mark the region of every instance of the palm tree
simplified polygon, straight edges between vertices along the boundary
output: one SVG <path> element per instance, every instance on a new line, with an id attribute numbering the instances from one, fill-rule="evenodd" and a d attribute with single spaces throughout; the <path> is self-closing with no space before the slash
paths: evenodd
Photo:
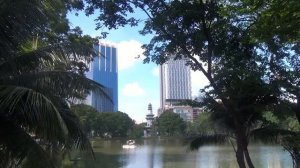
<path id="1" fill-rule="evenodd" d="M 89 142 L 81 128 L 77 117 L 69 108 L 71 102 L 75 99 L 84 99 L 91 89 L 96 90 L 111 100 L 107 95 L 103 89 L 104 87 L 88 79 L 84 76 L 84 72 L 87 68 L 86 63 L 92 60 L 94 40 L 87 36 L 82 36 L 79 29 L 70 30 L 66 16 L 67 10 L 75 7 L 67 0 L 56 1 L 46 0 L 34 0 L 30 1 L 24 0 L 13 0 L 9 1 L 1 0 L 0 15 L 0 127 L 0 167 L 16 167 L 30 165 L 30 167 L 59 167 L 58 156 L 63 153 L 72 149 L 87 149 L 92 155 L 92 150 Z"/>

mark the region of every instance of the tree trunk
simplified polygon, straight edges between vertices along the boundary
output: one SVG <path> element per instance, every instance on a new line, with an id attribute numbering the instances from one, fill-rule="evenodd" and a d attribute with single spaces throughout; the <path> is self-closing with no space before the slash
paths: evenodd
<path id="1" fill-rule="evenodd" d="M 237 112 L 236 115 L 234 119 L 234 121 L 236 128 L 237 147 L 236 155 L 238 164 L 240 168 L 246 168 L 245 159 L 246 159 L 248 167 L 250 168 L 254 168 L 254 166 L 251 160 L 248 150 L 248 142 L 246 134 L 246 129 L 244 125 L 240 122 L 239 117 Z"/>
<path id="2" fill-rule="evenodd" d="M 238 142 L 237 140 L 237 145 L 236 156 L 237 162 L 239 166 L 239 168 L 246 168 L 244 157 L 244 153 L 242 145 L 238 143 Z"/>
<path id="3" fill-rule="evenodd" d="M 293 164 L 294 168 L 300 168 L 300 152 L 299 154 L 298 150 L 294 150 L 293 153 L 294 157 L 291 158 L 293 158 L 294 166 Z"/>
<path id="4" fill-rule="evenodd" d="M 300 168 L 300 159 L 296 159 L 294 162 L 294 168 Z"/>
<path id="5" fill-rule="evenodd" d="M 247 164 L 249 168 L 254 168 L 254 166 L 251 159 L 248 149 L 248 140 L 246 135 L 246 131 L 245 131 L 246 129 L 245 128 L 241 130 L 244 132 L 242 132 L 242 136 L 241 140 L 242 138 L 242 143 L 244 154 Z"/>
<path id="6" fill-rule="evenodd" d="M 236 119 L 235 118 L 236 132 L 236 142 L 237 144 L 236 157 L 239 167 L 240 168 L 246 168 L 244 153 L 243 144 L 243 138 L 242 134 L 243 130 L 242 127 Z"/>
<path id="7" fill-rule="evenodd" d="M 294 111 L 296 115 L 297 119 L 300 125 L 300 95 L 296 95 L 297 99 L 297 103 L 295 109 L 294 107 Z"/>
<path id="8" fill-rule="evenodd" d="M 250 157 L 247 146 L 245 146 L 244 149 L 245 158 L 247 162 L 248 167 L 250 168 L 254 168 L 254 166 Z"/>
<path id="9" fill-rule="evenodd" d="M 248 147 L 247 143 L 248 144 L 245 139 L 247 137 L 239 137 L 236 139 L 240 139 L 238 140 L 237 141 L 237 148 L 236 155 L 238 164 L 240 168 L 245 168 L 246 166 L 246 164 L 247 162 L 248 168 L 255 168 L 251 159 L 250 155 L 248 151 Z M 246 159 L 246 163 L 245 162 Z"/>

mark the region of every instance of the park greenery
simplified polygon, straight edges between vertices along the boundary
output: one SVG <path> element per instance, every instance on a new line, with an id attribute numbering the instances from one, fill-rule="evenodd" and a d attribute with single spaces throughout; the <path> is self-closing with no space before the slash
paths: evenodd
<path id="1" fill-rule="evenodd" d="M 147 123 L 142 123 L 138 124 L 133 120 L 125 113 L 121 112 L 99 112 L 91 106 L 83 104 L 77 104 L 71 106 L 71 111 L 73 111 L 79 119 L 81 124 L 82 128 L 85 132 L 90 138 L 101 138 L 105 139 L 120 138 L 132 138 L 136 139 L 144 137 L 144 130 Z M 197 135 L 203 133 L 215 132 L 213 123 L 210 117 L 210 113 L 204 112 L 199 114 L 197 118 L 192 122 L 187 122 L 182 119 L 179 114 L 172 112 L 172 110 L 166 110 L 159 116 L 154 119 L 151 130 L 155 133 L 151 136 L 156 136 L 157 134 L 162 137 L 189 137 Z"/>
<path id="2" fill-rule="evenodd" d="M 188 60 L 187 63 L 193 70 L 202 72 L 210 83 L 202 91 L 203 98 L 200 104 L 207 112 L 200 117 L 199 122 L 183 124 L 179 117 L 167 111 L 155 121 L 161 133 L 170 136 L 182 133 L 197 136 L 191 145 L 198 148 L 208 140 L 221 142 L 230 141 L 235 149 L 237 162 L 240 168 L 254 168 L 248 149 L 248 144 L 255 140 L 264 140 L 282 145 L 291 154 L 295 167 L 300 167 L 300 134 L 299 130 L 300 118 L 300 62 L 299 58 L 300 48 L 300 4 L 299 0 L 174 0 L 170 1 L 158 0 L 105 0 L 101 1 L 85 0 L 8 0 L 1 0 L 0 29 L 0 136 L 0 167 L 58 167 L 64 154 L 74 149 L 88 150 L 92 154 L 90 144 L 85 132 L 90 136 L 95 135 L 103 137 L 110 136 L 114 137 L 129 136 L 132 129 L 132 136 L 139 136 L 144 125 L 136 125 L 125 113 L 95 113 L 91 109 L 81 110 L 76 106 L 69 107 L 79 100 L 83 100 L 92 88 L 110 99 L 103 91 L 103 86 L 85 78 L 84 73 L 87 69 L 86 63 L 92 60 L 94 54 L 93 45 L 97 40 L 82 34 L 80 28 L 70 28 L 66 15 L 68 11 L 84 10 L 88 16 L 97 11 L 99 15 L 96 21 L 97 28 L 116 29 L 125 25 L 135 26 L 144 22 L 144 28 L 140 31 L 141 35 L 152 35 L 151 42 L 143 45 L 146 64 L 151 61 L 161 65 L 171 58 Z M 147 18 L 128 17 L 137 10 L 143 11 Z M 179 125 L 169 123 L 168 116 L 173 118 Z M 108 34 L 103 31 L 103 37 Z M 98 122 L 86 122 L 94 120 Z"/>
<path id="3" fill-rule="evenodd" d="M 121 112 L 102 112 L 100 113 L 91 106 L 83 104 L 79 104 L 71 106 L 71 110 L 77 115 L 79 119 L 83 129 L 90 138 L 94 138 L 98 137 L 106 139 L 117 138 L 132 138 L 137 139 L 143 137 L 146 123 L 142 123 L 138 124 L 133 120 L 125 113 Z M 160 136 L 168 137 L 175 136 L 179 136 L 181 137 L 186 135 L 186 122 L 177 114 L 167 110 L 153 121 L 152 131 L 154 136 L 157 135 L 154 133 L 159 133 Z M 191 123 L 189 124 L 193 125 L 199 122 Z"/>

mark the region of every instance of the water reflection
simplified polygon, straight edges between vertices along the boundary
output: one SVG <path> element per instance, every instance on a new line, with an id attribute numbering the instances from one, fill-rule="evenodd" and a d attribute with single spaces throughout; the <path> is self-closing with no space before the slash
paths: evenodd
<path id="1" fill-rule="evenodd" d="M 157 168 L 161 167 L 161 162 L 162 164 L 160 153 L 161 155 L 162 151 L 161 148 L 152 146 L 142 146 L 135 149 L 128 150 L 127 149 L 125 153 L 129 154 L 127 158 L 126 158 L 128 162 L 127 163 L 126 165 L 123 165 L 123 168 L 133 168 L 137 167 L 152 168 Z M 121 158 L 122 161 L 125 158 Z"/>
<path id="2" fill-rule="evenodd" d="M 292 166 L 290 158 L 290 157 L 287 153 L 282 150 L 284 149 L 274 146 L 257 146 L 251 148 L 253 153 L 259 153 L 257 156 L 251 155 L 253 157 L 257 160 L 260 162 L 258 162 L 261 167 L 272 168 L 283 168 L 287 167 L 288 164 L 290 168 Z M 257 151 L 259 152 L 256 152 Z"/>
<path id="3" fill-rule="evenodd" d="M 188 151 L 186 146 L 184 146 L 181 140 L 176 139 L 170 140 L 156 139 L 158 140 L 149 140 L 137 141 L 137 148 L 133 149 L 122 149 L 122 145 L 125 141 L 118 140 L 108 141 L 103 141 L 99 140 L 93 143 L 95 151 L 96 161 L 94 162 L 90 159 L 83 159 L 78 167 L 83 168 L 93 168 L 91 167 L 99 168 L 141 168 L 139 167 L 148 168 L 238 168 L 236 161 L 234 150 L 229 146 L 219 146 L 213 145 L 200 148 L 199 151 L 193 152 Z M 281 147 L 273 146 L 256 145 L 249 147 L 249 151 L 256 167 L 257 168 L 288 168 L 292 167 L 292 162 L 287 152 L 283 151 Z"/>
<path id="4" fill-rule="evenodd" d="M 232 149 L 232 148 L 225 146 L 215 146 L 211 145 L 209 146 L 201 147 L 197 153 L 197 162 L 196 160 L 197 166 L 195 167 L 200 168 L 216 168 L 220 167 L 225 168 L 236 168 L 238 167 L 235 159 L 235 154 Z"/>

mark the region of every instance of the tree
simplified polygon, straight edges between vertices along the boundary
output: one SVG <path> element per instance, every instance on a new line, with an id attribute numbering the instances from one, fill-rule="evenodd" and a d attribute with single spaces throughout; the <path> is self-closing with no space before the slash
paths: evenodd
<path id="1" fill-rule="evenodd" d="M 85 105 L 77 105 L 72 108 L 76 113 L 79 117 L 82 122 L 83 127 L 86 131 L 87 134 L 92 135 L 92 131 L 93 132 L 93 136 L 106 137 L 127 137 L 130 131 L 132 131 L 134 125 L 134 121 L 125 113 L 119 112 L 98 112 L 93 108 L 91 106 Z"/>
<path id="2" fill-rule="evenodd" d="M 67 11 L 73 9 L 79 9 L 83 7 L 81 3 L 66 0 L 58 1 L 40 1 L 36 0 L 30 1 L 20 0 L 2 1 L 0 19 L 1 23 L 0 30 L 0 126 L 0 167 L 18 167 L 24 165 L 31 167 L 58 167 L 60 163 L 61 154 L 73 149 L 85 149 L 92 153 L 92 151 L 89 141 L 80 127 L 79 121 L 75 114 L 69 109 L 69 103 L 76 99 L 83 99 L 88 94 L 89 90 L 94 89 L 99 91 L 99 93 L 106 94 L 102 90 L 104 87 L 84 77 L 84 72 L 88 69 L 85 63 L 92 60 L 94 39 L 88 36 L 82 36 L 79 29 L 70 29 L 66 17 Z"/>
<path id="3" fill-rule="evenodd" d="M 140 0 L 126 1 L 106 1 L 99 3 L 94 3 L 88 0 L 87 14 L 91 14 L 95 10 L 100 9 L 101 13 L 97 20 L 98 27 L 105 26 L 111 29 L 128 24 L 133 26 L 137 24 L 139 19 L 127 17 L 127 12 L 133 13 L 135 7 L 145 12 L 148 18 L 145 22 L 145 26 L 140 34 L 155 34 L 150 43 L 144 45 L 146 59 L 145 62 L 153 61 L 157 63 L 162 64 L 172 56 L 176 55 L 175 59 L 188 59 L 187 63 L 195 70 L 201 71 L 210 82 L 210 90 L 207 90 L 207 94 L 223 112 L 229 116 L 237 144 L 237 149 L 236 154 L 239 167 L 246 168 L 245 159 L 249 167 L 254 167 L 249 156 L 247 148 L 249 139 L 249 128 L 264 110 L 263 107 L 272 103 L 276 103 L 275 97 L 278 97 L 278 87 L 274 87 L 271 73 L 273 60 L 272 54 L 264 54 L 267 53 L 275 53 L 279 51 L 288 52 L 290 47 L 285 44 L 280 48 L 266 47 L 271 36 L 277 43 L 281 34 L 288 39 L 299 32 L 297 19 L 298 13 L 289 14 L 289 10 L 298 12 L 298 5 L 297 1 L 253 1 L 246 0 L 238 1 L 217 1 L 213 0 L 205 1 L 200 0 L 168 1 L 144 1 Z M 277 25 L 270 31 L 268 38 L 260 38 L 264 32 L 269 32 L 270 25 Z M 285 18 L 291 18 L 288 22 L 289 28 L 285 28 Z M 247 81 L 254 85 L 248 90 Z M 289 35 L 284 35 L 285 30 L 290 30 Z M 273 22 L 274 18 L 279 19 L 271 24 L 266 24 Z M 260 108 L 254 108 L 258 102 Z M 252 113 L 257 117 L 252 118 Z M 264 31 L 260 31 L 259 28 L 263 28 Z M 250 106 L 243 102 L 250 103 Z M 268 91 L 263 91 L 264 87 Z M 220 100 L 218 103 L 214 100 Z M 276 59 L 277 63 L 281 62 Z"/>
<path id="4" fill-rule="evenodd" d="M 135 139 L 140 138 L 144 136 L 144 131 L 146 124 L 147 123 L 141 123 L 139 124 L 134 124 L 133 128 L 132 129 L 129 133 L 129 138 L 131 138 Z"/>
<path id="5" fill-rule="evenodd" d="M 300 33 L 298 20 L 300 15 L 300 11 L 298 9 L 300 5 L 299 1 L 292 0 L 290 1 L 267 1 L 259 3 L 255 3 L 251 4 L 254 10 L 264 8 L 267 4 L 266 10 L 262 10 L 257 20 L 256 24 L 253 24 L 252 34 L 253 39 L 261 42 L 259 48 L 263 55 L 268 61 L 266 65 L 266 71 L 268 71 L 270 78 L 269 77 L 270 82 L 277 86 L 278 100 L 279 100 L 273 111 L 276 116 L 280 113 L 288 114 L 290 117 L 294 116 L 288 112 L 293 112 L 297 119 L 300 125 L 300 113 L 299 66 L 299 50 L 299 38 Z M 294 163 L 294 167 L 300 167 L 300 156 L 299 147 L 296 142 L 299 136 L 299 131 L 293 130 L 290 135 L 286 136 L 284 148 L 289 148 L 286 150 L 290 151 Z M 278 117 L 282 120 L 282 114 Z"/>
<path id="6" fill-rule="evenodd" d="M 121 112 L 108 112 L 106 113 L 99 113 L 98 118 L 97 120 L 101 120 L 102 122 L 102 124 L 100 125 L 104 126 L 104 129 L 101 129 L 101 133 L 99 130 L 95 129 L 95 131 L 99 133 L 100 136 L 110 135 L 112 137 L 124 137 L 128 136 L 129 131 L 133 129 L 134 124 L 133 120 L 125 113 Z M 98 124 L 101 123 L 97 121 L 96 123 Z M 99 128 L 99 127 L 100 126 L 96 127 Z"/>
<path id="7" fill-rule="evenodd" d="M 184 133 L 185 125 L 184 121 L 182 120 L 178 114 L 174 113 L 171 111 L 166 111 L 162 113 L 157 120 L 158 130 L 160 135 L 166 136 L 170 136 L 181 135 Z"/>
<path id="8" fill-rule="evenodd" d="M 212 134 L 217 132 L 219 130 L 216 130 L 214 122 L 211 117 L 211 113 L 207 112 L 203 112 L 197 115 L 199 116 L 192 122 L 187 122 L 186 125 L 185 133 L 189 136 L 194 137 L 198 135 L 208 134 Z M 195 148 L 197 149 L 196 146 Z"/>
<path id="9" fill-rule="evenodd" d="M 195 122 L 197 125 L 197 129 L 201 132 L 215 132 L 213 122 L 211 119 L 211 114 L 208 112 L 203 112 L 202 114 L 201 112 Z"/>
<path id="10" fill-rule="evenodd" d="M 83 104 L 79 104 L 71 106 L 71 111 L 72 111 L 77 115 L 84 130 L 86 134 L 91 136 L 92 130 L 95 129 L 96 122 L 96 118 L 99 112 L 97 112 L 97 110 L 91 106 Z"/>
<path id="11" fill-rule="evenodd" d="M 79 104 L 71 106 L 71 110 L 78 116 L 85 132 L 87 134 L 91 136 L 108 137 L 127 137 L 134 128 L 135 126 L 138 132 L 140 126 L 136 125 L 135 124 L 133 120 L 125 113 L 121 112 L 99 112 L 91 106 L 83 104 Z"/>

